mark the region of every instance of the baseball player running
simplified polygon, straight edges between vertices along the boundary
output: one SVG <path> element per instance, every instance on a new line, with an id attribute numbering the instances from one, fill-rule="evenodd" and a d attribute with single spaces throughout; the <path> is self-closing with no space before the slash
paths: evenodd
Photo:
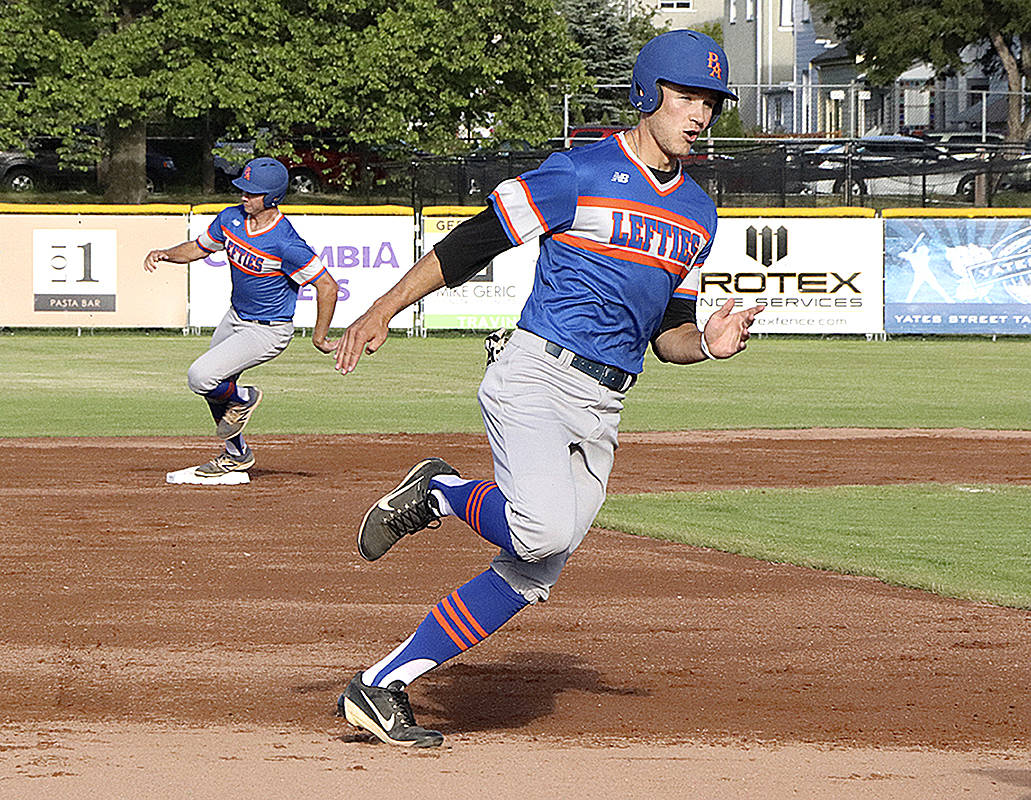
<path id="1" fill-rule="evenodd" d="M 353 724 L 392 744 L 425 747 L 440 745 L 444 736 L 415 722 L 405 689 L 416 678 L 488 637 L 526 606 L 546 600 L 564 565 L 583 540 L 603 502 L 617 442 L 617 427 L 626 394 L 636 381 L 649 341 L 660 360 L 682 364 L 729 358 L 744 349 L 760 305 L 735 312 L 732 298 L 707 321 L 703 333 L 696 325 L 698 271 L 709 253 L 717 223 L 715 204 L 679 166 L 700 134 L 717 120 L 725 100 L 737 98 L 728 87 L 726 54 L 714 40 L 695 31 L 679 30 L 657 36 L 643 47 L 634 63 L 630 101 L 642 113 L 635 129 L 584 147 L 551 155 L 536 169 L 500 184 L 490 197 L 488 209 L 455 228 L 352 325 L 337 346 L 337 370 L 353 372 L 363 350 L 371 354 L 386 341 L 388 321 L 403 308 L 443 286 L 457 286 L 481 270 L 498 253 L 535 237 L 541 242 L 534 284 L 517 326 L 498 360 L 487 368 L 478 395 L 494 462 L 494 479 L 464 479 L 446 461 L 433 457 L 417 462 L 399 484 L 367 511 L 358 534 L 358 552 L 370 562 L 379 558 L 401 539 L 454 514 L 499 550 L 489 568 L 440 600 L 410 637 L 376 663 L 353 676 L 337 708 Z"/>
<path id="2" fill-rule="evenodd" d="M 233 471 L 247 471 L 256 461 L 241 433 L 263 397 L 259 387 L 237 385 L 241 372 L 273 359 L 287 348 L 294 331 L 293 319 L 299 287 L 312 282 L 316 290 L 317 314 L 312 336 L 313 346 L 325 353 L 333 352 L 337 343 L 326 339 L 337 300 L 338 286 L 313 250 L 297 233 L 278 207 L 288 191 L 288 169 L 276 159 L 264 157 L 250 161 L 232 185 L 241 190 L 241 204 L 225 208 L 199 237 L 165 250 L 153 250 L 144 259 L 144 270 L 153 272 L 160 262 L 187 263 L 224 249 L 231 271 L 232 291 L 230 308 L 214 332 L 208 350 L 193 362 L 188 371 L 188 387 L 207 400 L 218 434 L 225 442 L 223 452 L 195 470 L 199 476 L 214 477 Z"/>

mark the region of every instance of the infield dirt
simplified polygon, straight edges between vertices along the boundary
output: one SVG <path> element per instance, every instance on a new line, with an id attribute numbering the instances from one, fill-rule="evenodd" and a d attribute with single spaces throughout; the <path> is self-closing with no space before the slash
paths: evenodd
<path id="1" fill-rule="evenodd" d="M 482 436 L 254 436 L 257 460 L 249 486 L 167 486 L 165 472 L 208 460 L 210 439 L 0 439 L 2 652 L 0 656 L 0 797 L 297 798 L 357 793 L 372 797 L 480 797 L 485 792 L 604 797 L 1031 797 L 1031 612 L 947 599 L 858 578 L 769 563 L 601 530 L 591 531 L 547 603 L 520 613 L 501 633 L 415 683 L 410 692 L 419 722 L 445 732 L 445 748 L 429 754 L 405 753 L 374 742 L 333 715 L 336 698 L 355 671 L 383 655 L 412 631 L 434 602 L 487 566 L 492 550 L 457 521 L 412 538 L 373 565 L 356 555 L 353 535 L 365 509 L 421 456 L 439 454 L 470 476 L 490 474 L 489 451 Z M 1028 432 L 813 430 L 622 434 L 610 492 L 921 482 L 1031 483 L 1031 436 Z"/>

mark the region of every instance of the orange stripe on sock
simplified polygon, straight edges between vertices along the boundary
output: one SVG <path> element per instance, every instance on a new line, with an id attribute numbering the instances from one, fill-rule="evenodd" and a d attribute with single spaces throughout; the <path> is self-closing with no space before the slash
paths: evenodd
<path id="1" fill-rule="evenodd" d="M 456 605 L 471 625 L 483 638 L 489 635 L 476 620 L 474 616 L 470 612 L 460 597 L 456 589 L 449 597 L 453 599 Z"/>
<path id="2" fill-rule="evenodd" d="M 460 649 L 462 651 L 468 649 L 468 645 L 460 638 L 450 626 L 445 619 L 438 608 L 435 605 L 432 612 L 437 622 L 445 632 Z"/>
<path id="3" fill-rule="evenodd" d="M 467 503 L 465 511 L 465 518 L 471 526 L 471 510 L 475 497 L 481 486 L 479 483 L 470 494 L 467 500 Z"/>
<path id="4" fill-rule="evenodd" d="M 479 517 L 483 497 L 486 493 L 488 485 L 487 482 L 483 482 L 476 489 L 473 505 L 470 516 L 470 524 L 478 533 L 480 532 Z"/>
<path id="5" fill-rule="evenodd" d="M 448 598 L 444 598 L 439 605 L 442 605 L 448 616 L 452 619 L 469 642 L 471 646 L 479 641 L 479 638 L 470 631 L 448 601 Z"/>
<path id="6" fill-rule="evenodd" d="M 484 489 L 477 500 L 475 512 L 476 518 L 476 529 L 478 533 L 480 529 L 479 519 L 483 501 L 486 495 L 498 486 L 494 481 L 489 481 L 485 482 Z"/>
<path id="7" fill-rule="evenodd" d="M 475 487 L 467 502 L 466 513 L 466 522 L 479 534 L 479 526 L 478 522 L 479 514 L 479 504 L 482 500 L 482 496 L 489 482 L 483 481 Z"/>

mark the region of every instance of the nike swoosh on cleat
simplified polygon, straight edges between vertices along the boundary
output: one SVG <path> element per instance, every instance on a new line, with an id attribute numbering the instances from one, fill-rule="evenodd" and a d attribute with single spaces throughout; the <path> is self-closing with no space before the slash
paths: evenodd
<path id="1" fill-rule="evenodd" d="M 407 488 L 403 486 L 404 487 L 399 487 L 379 500 L 376 505 L 381 509 L 388 512 L 393 512 L 397 510 L 390 505 L 390 500 Z"/>
<path id="2" fill-rule="evenodd" d="M 381 725 L 388 734 L 392 727 L 395 718 L 395 714 L 392 714 L 389 719 L 384 719 L 380 714 L 376 706 L 364 691 L 359 690 Z"/>

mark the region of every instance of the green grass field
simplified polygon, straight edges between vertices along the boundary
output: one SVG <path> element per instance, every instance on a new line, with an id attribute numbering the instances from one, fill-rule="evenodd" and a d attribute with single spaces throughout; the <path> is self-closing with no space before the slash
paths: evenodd
<path id="1" fill-rule="evenodd" d="M 1031 608 L 1031 551 L 1027 534 L 1031 487 L 931 486 L 854 487 L 609 497 L 597 524 L 771 560 L 865 575 L 958 597 Z M 754 339 L 745 353 L 727 362 L 678 367 L 648 359 L 643 377 L 629 395 L 621 430 L 659 430 L 828 427 L 1026 429 L 1031 425 L 1031 340 L 897 338 L 886 342 L 852 338 L 834 339 L 767 337 Z M 0 436 L 209 435 L 212 427 L 205 404 L 185 387 L 186 368 L 207 346 L 207 338 L 174 334 L 38 334 L 6 331 L 0 338 Z M 393 337 L 346 378 L 332 370 L 332 361 L 298 336 L 283 356 L 246 374 L 266 392 L 266 402 L 247 430 L 255 434 L 381 432 L 482 432 L 475 394 L 485 358 L 479 336 Z"/>
<path id="2" fill-rule="evenodd" d="M 900 339 L 884 342 L 850 338 L 830 340 L 769 337 L 752 340 L 748 350 L 730 361 L 679 367 L 648 358 L 642 378 L 628 396 L 622 431 L 755 428 L 874 427 L 1025 429 L 1031 426 L 1031 340 L 981 338 L 944 340 Z M 5 412 L 0 419 L 0 436 L 139 435 L 204 435 L 211 423 L 204 403 L 185 387 L 186 369 L 207 346 L 206 336 L 156 335 L 73 335 L 0 334 L 0 394 Z M 475 394 L 485 360 L 480 336 L 409 338 L 398 335 L 346 377 L 334 372 L 331 361 L 298 336 L 282 356 L 247 373 L 245 379 L 261 385 L 268 398 L 250 428 L 254 433 L 435 432 L 478 432 L 482 430 Z"/>
<path id="3" fill-rule="evenodd" d="M 852 486 L 815 489 L 754 489 L 735 491 L 609 496 L 595 524 L 617 530 L 701 546 L 761 559 L 878 578 L 892 584 L 922 589 L 953 597 L 1031 608 L 1031 539 L 1028 535 L 1027 511 L 1031 506 L 1031 487 L 926 485 L 863 487 Z"/>

